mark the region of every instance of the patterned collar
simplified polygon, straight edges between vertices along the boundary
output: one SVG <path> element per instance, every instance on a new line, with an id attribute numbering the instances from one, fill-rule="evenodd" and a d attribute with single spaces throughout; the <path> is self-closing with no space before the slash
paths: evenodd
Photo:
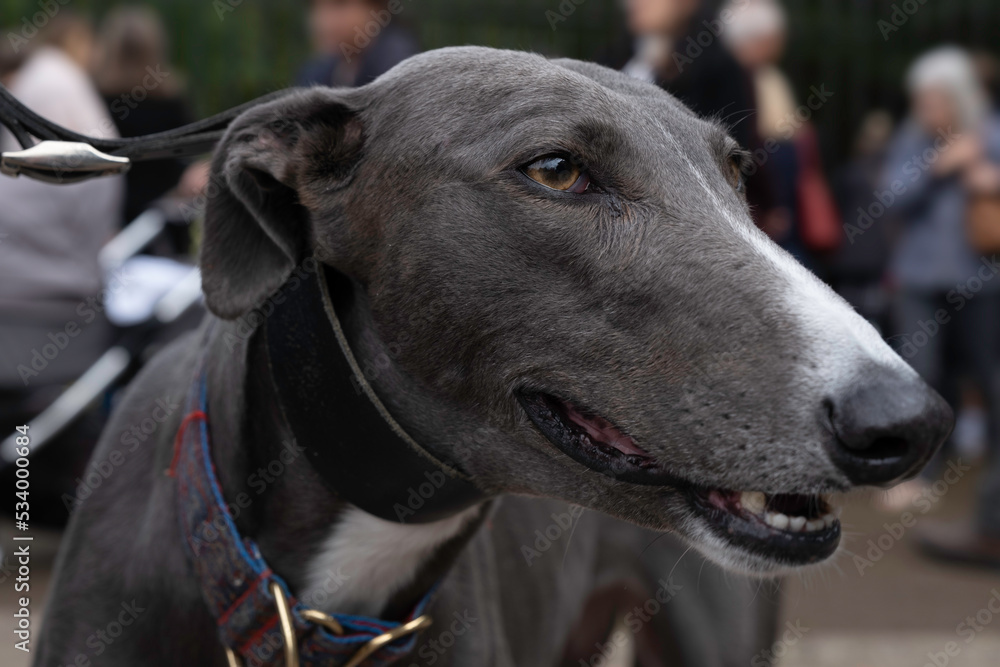
<path id="1" fill-rule="evenodd" d="M 254 541 L 240 535 L 228 509 L 211 459 L 206 398 L 206 377 L 202 374 L 193 384 L 187 400 L 187 412 L 176 434 L 173 458 L 166 475 L 176 478 L 179 521 L 191 562 L 201 584 L 204 599 L 217 623 L 219 635 L 232 667 L 243 665 L 282 665 L 286 667 L 330 665 L 341 667 L 384 667 L 411 653 L 416 643 L 416 633 L 431 623 L 424 613 L 433 592 L 426 594 L 403 623 L 351 615 L 328 615 L 309 609 L 293 597 L 286 583 L 268 567 Z"/>

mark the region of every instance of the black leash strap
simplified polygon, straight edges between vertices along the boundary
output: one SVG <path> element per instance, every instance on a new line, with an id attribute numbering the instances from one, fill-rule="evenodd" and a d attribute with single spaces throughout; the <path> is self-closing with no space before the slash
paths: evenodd
<path id="1" fill-rule="evenodd" d="M 9 176 L 22 175 L 52 183 L 68 183 L 127 171 L 132 162 L 200 155 L 210 151 L 219 140 L 233 119 L 252 106 L 286 95 L 288 90 L 277 91 L 205 119 L 171 130 L 137 137 L 108 139 L 90 137 L 71 131 L 36 114 L 16 99 L 4 86 L 0 84 L 0 123 L 8 128 L 24 150 L 0 153 L 0 172 Z M 36 144 L 33 137 L 42 140 Z"/>
<path id="2" fill-rule="evenodd" d="M 282 409 L 298 445 L 305 448 L 308 458 L 324 480 L 337 495 L 368 513 L 393 522 L 422 523 L 444 519 L 487 498 L 463 472 L 434 456 L 411 438 L 393 418 L 365 378 L 344 336 L 330 293 L 347 294 L 346 279 L 321 265 L 298 284 L 286 284 L 265 324 L 269 364 Z"/>
<path id="3" fill-rule="evenodd" d="M 338 278 L 321 267 L 299 283 L 282 288 L 284 296 L 265 325 L 271 373 L 283 410 L 295 437 L 325 481 L 344 499 L 376 517 L 406 523 L 420 523 L 444 519 L 487 498 L 464 473 L 440 460 L 416 443 L 398 424 L 368 384 L 347 343 L 331 300 L 328 281 Z M 0 124 L 8 127 L 24 150 L 0 153 L 0 172 L 10 176 L 22 175 L 51 183 L 68 183 L 127 171 L 132 162 L 197 155 L 212 150 L 234 118 L 255 105 L 281 97 L 290 91 L 282 90 L 177 129 L 133 138 L 99 139 L 75 133 L 32 112 L 0 84 Z"/>

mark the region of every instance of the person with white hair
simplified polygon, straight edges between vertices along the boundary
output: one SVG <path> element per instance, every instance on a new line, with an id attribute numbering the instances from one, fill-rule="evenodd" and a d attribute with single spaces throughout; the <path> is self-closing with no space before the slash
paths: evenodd
<path id="1" fill-rule="evenodd" d="M 747 120 L 757 114 L 752 80 L 725 46 L 721 37 L 740 17 L 738 13 L 720 14 L 721 0 L 623 0 L 630 43 L 627 58 L 621 53 L 608 61 L 631 76 L 657 85 L 677 98 L 697 114 L 722 121 L 743 148 L 752 151 L 762 146 L 755 125 Z M 775 217 L 773 183 L 768 163 L 746 172 L 746 189 L 756 223 L 767 229 Z"/>
<path id="2" fill-rule="evenodd" d="M 989 464 L 981 483 L 975 521 L 969 524 L 921 522 L 918 539 L 928 554 L 953 560 L 984 563 L 1000 568 L 1000 388 L 997 343 L 1000 338 L 1000 277 L 996 258 L 973 246 L 968 231 L 970 205 L 975 199 L 1000 197 L 1000 119 L 994 114 L 970 56 L 958 47 L 943 47 L 925 54 L 912 65 L 905 81 L 911 98 L 911 113 L 894 138 L 889 151 L 886 175 L 869 211 L 896 218 L 902 227 L 890 264 L 890 276 L 897 288 L 893 312 L 896 344 L 918 372 L 955 406 L 959 400 L 958 381 L 963 372 L 974 379 L 984 399 L 989 423 Z M 930 465 L 924 474 L 935 480 L 943 471 L 943 466 Z M 947 367 L 948 352 L 957 352 L 961 367 Z"/>
<path id="3" fill-rule="evenodd" d="M 842 240 L 841 222 L 824 174 L 819 152 L 818 136 L 808 118 L 817 107 L 799 106 L 791 84 L 779 65 L 785 50 L 788 28 L 788 19 L 783 5 L 777 0 L 729 0 L 719 14 L 731 17 L 721 34 L 726 45 L 743 67 L 750 73 L 757 105 L 756 126 L 764 151 L 756 153 L 766 161 L 772 177 L 776 214 L 764 231 L 805 265 L 814 268 L 814 257 L 835 250 Z M 816 105 L 816 98 L 810 98 L 810 105 Z"/>

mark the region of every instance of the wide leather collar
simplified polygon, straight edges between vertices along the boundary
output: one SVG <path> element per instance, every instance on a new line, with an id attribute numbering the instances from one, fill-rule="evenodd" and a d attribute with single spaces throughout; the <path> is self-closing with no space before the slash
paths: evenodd
<path id="1" fill-rule="evenodd" d="M 422 447 L 402 429 L 369 385 L 346 340 L 331 297 L 331 285 L 347 294 L 346 279 L 317 261 L 309 259 L 271 300 L 274 310 L 264 317 L 270 370 L 283 412 L 298 445 L 306 450 L 307 457 L 334 494 L 370 514 L 386 520 L 407 523 L 422 523 L 441 520 L 487 499 L 463 472 Z"/>

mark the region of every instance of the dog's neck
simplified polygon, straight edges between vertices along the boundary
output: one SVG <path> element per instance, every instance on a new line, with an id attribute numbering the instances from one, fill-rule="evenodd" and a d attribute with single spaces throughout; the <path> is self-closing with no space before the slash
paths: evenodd
<path id="1" fill-rule="evenodd" d="M 365 614 L 390 619 L 404 617 L 434 583 L 442 577 L 479 524 L 485 507 L 478 505 L 447 519 L 422 525 L 404 525 L 378 519 L 340 500 L 321 479 L 298 446 L 282 415 L 276 391 L 267 368 L 266 343 L 259 330 L 247 339 L 236 337 L 225 322 L 215 341 L 224 362 L 210 370 L 209 415 L 213 451 L 220 480 L 241 534 L 254 538 L 272 569 L 285 578 L 305 604 L 330 613 Z M 243 394 L 234 400 L 221 400 L 220 388 L 238 388 Z M 360 335 L 361 319 L 353 318 L 353 326 L 344 326 L 348 339 Z M 377 474 L 369 470 L 357 474 Z"/>

